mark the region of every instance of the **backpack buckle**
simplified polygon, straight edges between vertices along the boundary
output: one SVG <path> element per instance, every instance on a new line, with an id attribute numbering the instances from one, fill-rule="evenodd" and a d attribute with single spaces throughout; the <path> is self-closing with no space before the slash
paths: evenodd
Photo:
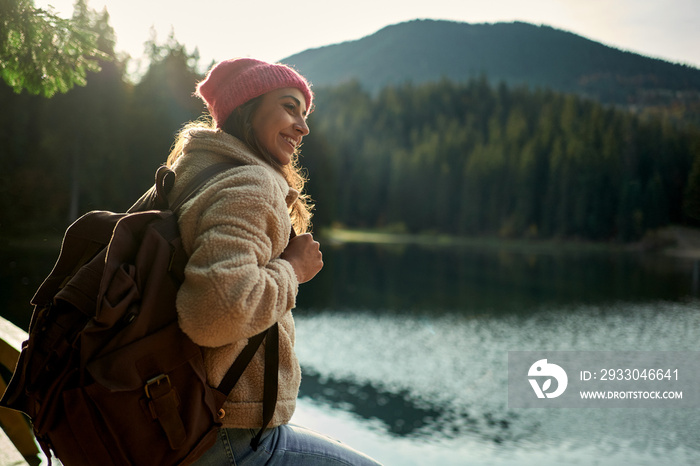
<path id="1" fill-rule="evenodd" d="M 152 398 L 151 393 L 149 387 L 154 386 L 160 386 L 163 381 L 167 382 L 169 390 L 171 387 L 171 383 L 168 374 L 161 374 L 152 378 L 147 381 L 144 387 L 146 395 L 150 400 Z"/>

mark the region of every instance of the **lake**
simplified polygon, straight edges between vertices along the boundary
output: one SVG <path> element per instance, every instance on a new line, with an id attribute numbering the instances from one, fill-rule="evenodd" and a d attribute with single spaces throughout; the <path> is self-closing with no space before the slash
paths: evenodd
<path id="1" fill-rule="evenodd" d="M 301 286 L 295 317 L 297 322 L 297 350 L 304 372 L 298 408 L 293 420 L 350 444 L 388 465 L 582 464 L 609 465 L 700 464 L 700 419 L 697 409 L 618 408 L 614 409 L 520 409 L 508 407 L 508 351 L 651 351 L 700 351 L 700 302 L 698 298 L 698 266 L 695 261 L 658 255 L 574 248 L 451 247 L 324 243 L 325 269 L 311 282 Z M 5 316 L 24 326 L 30 311 L 24 303 L 50 268 L 57 252 L 29 254 L 5 249 L 1 264 L 0 302 Z"/>

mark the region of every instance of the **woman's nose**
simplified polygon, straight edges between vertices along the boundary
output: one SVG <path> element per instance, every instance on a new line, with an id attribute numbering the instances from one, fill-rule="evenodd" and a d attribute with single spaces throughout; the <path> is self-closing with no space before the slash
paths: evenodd
<path id="1" fill-rule="evenodd" d="M 295 123 L 294 127 L 296 131 L 297 131 L 303 136 L 304 136 L 308 135 L 310 131 L 307 123 L 305 119 L 304 119 L 299 122 Z"/>

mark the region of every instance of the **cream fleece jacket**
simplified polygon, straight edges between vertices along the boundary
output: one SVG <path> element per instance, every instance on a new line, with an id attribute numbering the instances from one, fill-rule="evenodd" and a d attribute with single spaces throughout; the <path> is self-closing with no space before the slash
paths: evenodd
<path id="1" fill-rule="evenodd" d="M 297 199 L 298 192 L 288 186 L 283 176 L 268 164 L 258 158 L 239 140 L 225 133 L 208 130 L 195 130 L 181 155 L 172 168 L 178 175 L 169 199 L 174 199 L 193 176 L 205 167 L 224 161 L 234 161 L 240 165 L 216 176 L 182 207 L 178 219 L 184 248 L 190 257 L 185 270 L 185 280 L 177 294 L 177 308 L 180 326 L 194 342 L 202 347 L 209 383 L 215 387 L 251 337 L 279 321 L 279 379 L 278 400 L 271 426 L 287 423 L 294 412 L 301 376 L 299 364 L 294 351 L 295 328 L 291 310 L 294 306 L 298 287 L 297 277 L 290 263 L 279 258 L 288 243 L 291 227 L 288 207 Z M 225 403 L 223 426 L 236 428 L 260 428 L 262 424 L 264 342 Z"/>

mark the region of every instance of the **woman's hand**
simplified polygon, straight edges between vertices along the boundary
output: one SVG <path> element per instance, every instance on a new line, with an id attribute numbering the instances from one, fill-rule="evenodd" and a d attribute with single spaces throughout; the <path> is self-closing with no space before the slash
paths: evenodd
<path id="1" fill-rule="evenodd" d="M 306 233 L 294 237 L 290 240 L 285 250 L 281 255 L 281 258 L 290 262 L 296 274 L 299 283 L 304 283 L 309 281 L 320 271 L 323 266 L 322 256 L 319 243 L 314 240 L 312 234 Z"/>

